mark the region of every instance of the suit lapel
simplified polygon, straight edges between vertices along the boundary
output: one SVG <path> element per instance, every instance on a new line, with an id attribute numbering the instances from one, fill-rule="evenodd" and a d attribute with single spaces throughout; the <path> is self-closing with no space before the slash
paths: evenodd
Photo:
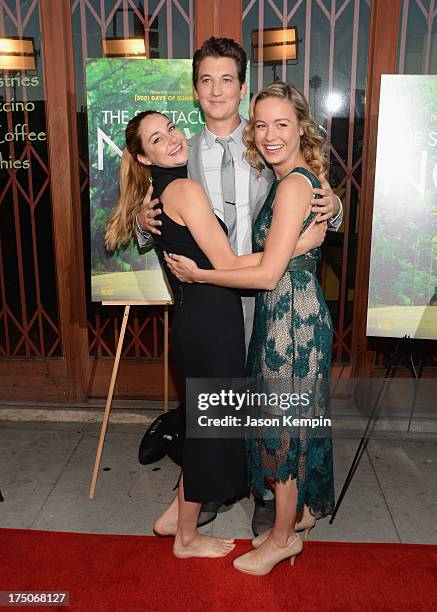
<path id="1" fill-rule="evenodd" d="M 251 166 L 250 168 L 249 189 L 249 205 L 251 214 L 252 224 L 255 220 L 267 196 L 274 178 L 273 172 L 267 168 L 263 170 L 261 176 L 257 177 L 257 170 Z M 247 120 L 243 119 L 243 120 L 247 126 Z"/>
<path id="2" fill-rule="evenodd" d="M 249 189 L 249 203 L 252 220 L 254 217 L 254 213 L 255 205 L 257 201 L 257 196 L 259 189 L 260 185 L 260 181 L 257 177 L 257 173 L 256 169 L 251 166 L 250 168 Z"/>
<path id="3" fill-rule="evenodd" d="M 273 172 L 269 169 L 264 170 L 259 178 L 257 178 L 257 171 L 253 168 L 251 168 L 249 192 L 250 200 L 252 223 L 253 224 L 265 201 L 274 179 Z"/>
<path id="4" fill-rule="evenodd" d="M 188 151 L 189 155 L 188 164 L 188 177 L 198 182 L 202 185 L 211 202 L 211 199 L 203 169 L 203 166 L 201 156 L 201 151 L 203 130 L 188 140 Z"/>

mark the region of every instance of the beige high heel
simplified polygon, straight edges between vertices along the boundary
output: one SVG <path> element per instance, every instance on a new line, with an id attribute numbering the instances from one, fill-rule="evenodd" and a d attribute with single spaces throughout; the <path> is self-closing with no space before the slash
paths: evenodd
<path id="1" fill-rule="evenodd" d="M 295 524 L 295 532 L 304 532 L 304 540 L 308 540 L 309 533 L 316 523 L 316 518 L 311 515 L 309 517 Z M 254 538 L 251 543 L 254 548 L 258 548 L 268 537 L 270 533 L 271 529 L 270 529 Z"/>
<path id="2" fill-rule="evenodd" d="M 288 558 L 290 559 L 290 565 L 293 566 L 296 558 L 303 550 L 303 543 L 298 534 L 294 534 L 286 545 L 278 547 L 278 550 L 273 553 L 270 560 L 262 563 L 253 556 L 255 552 L 253 550 L 238 557 L 233 561 L 233 567 L 239 571 L 253 575 L 261 576 L 270 573 L 275 566 L 282 561 Z"/>

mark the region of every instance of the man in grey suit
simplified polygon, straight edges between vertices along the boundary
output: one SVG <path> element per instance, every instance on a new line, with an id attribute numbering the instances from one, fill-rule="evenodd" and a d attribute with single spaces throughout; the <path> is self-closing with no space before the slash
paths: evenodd
<path id="1" fill-rule="evenodd" d="M 230 244 L 236 254 L 240 255 L 252 252 L 251 230 L 253 224 L 274 179 L 273 171 L 267 169 L 258 177 L 255 169 L 249 166 L 243 155 L 245 148 L 242 136 L 247 121 L 239 116 L 239 105 L 247 90 L 245 79 L 247 62 L 245 51 L 231 39 L 210 37 L 195 53 L 193 59 L 193 93 L 203 109 L 206 127 L 188 141 L 189 149 L 188 172 L 190 178 L 202 184 L 208 196 L 214 211 L 227 225 Z M 337 230 L 341 224 L 342 218 L 341 202 L 333 193 L 328 183 L 323 179 L 322 188 L 313 190 L 322 198 L 312 200 L 313 211 L 320 213 L 317 224 L 313 224 L 300 238 L 295 252 L 295 256 L 306 252 L 323 242 L 327 222 L 330 229 Z M 140 246 L 146 246 L 153 243 L 153 234 L 159 234 L 159 221 L 153 220 L 161 209 L 151 210 L 159 202 L 152 199 L 152 189 L 145 198 L 143 209 L 136 219 L 136 232 Z M 263 498 L 255 498 L 255 510 L 252 525 L 256 535 L 270 528 L 274 521 L 274 493 Z M 253 321 L 254 298 L 245 294 L 242 299 L 245 322 L 246 346 L 250 338 Z M 219 503 L 213 508 L 207 508 L 205 503 L 200 517 L 203 523 L 208 511 L 211 520 L 216 516 Z"/>

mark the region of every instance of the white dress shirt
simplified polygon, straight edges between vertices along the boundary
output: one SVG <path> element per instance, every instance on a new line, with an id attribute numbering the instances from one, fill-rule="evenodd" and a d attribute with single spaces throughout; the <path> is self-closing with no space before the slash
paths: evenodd
<path id="1" fill-rule="evenodd" d="M 252 232 L 249 202 L 249 189 L 250 167 L 248 163 L 243 157 L 245 147 L 242 137 L 242 133 L 245 125 L 242 121 L 234 132 L 229 135 L 229 148 L 234 161 L 235 175 L 237 241 L 238 255 L 252 253 L 252 243 L 251 236 Z M 224 214 L 221 181 L 221 168 L 224 151 L 223 146 L 216 142 L 217 135 L 214 134 L 205 126 L 201 144 L 201 155 L 204 174 L 212 206 L 217 216 L 224 220 Z"/>

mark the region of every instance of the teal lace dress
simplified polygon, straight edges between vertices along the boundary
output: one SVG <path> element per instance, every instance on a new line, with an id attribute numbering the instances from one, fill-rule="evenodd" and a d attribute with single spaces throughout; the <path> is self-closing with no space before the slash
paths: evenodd
<path id="1" fill-rule="evenodd" d="M 328 382 L 331 362 L 332 328 L 331 318 L 315 273 L 316 262 L 320 259 L 320 249 L 316 248 L 293 260 L 295 268 L 302 268 L 292 271 L 286 270 L 274 290 L 257 291 L 255 302 L 254 326 L 248 351 L 247 366 L 247 376 L 274 385 L 276 380 L 283 387 L 284 383 L 304 388 L 320 379 L 326 390 L 319 397 L 315 411 L 319 415 L 328 416 Z M 334 502 L 332 439 L 311 434 L 306 427 L 290 430 L 284 426 L 277 438 L 254 438 L 246 440 L 249 479 L 261 496 L 268 480 L 278 480 L 284 482 L 290 478 L 297 480 L 298 495 L 297 512 L 301 512 L 305 503 L 316 517 L 321 517 L 332 513 Z M 256 219 L 253 230 L 253 252 L 262 252 L 272 220 L 272 208 L 277 188 L 281 181 L 277 179 L 273 184 L 265 202 Z M 317 177 L 307 169 L 298 167 L 291 171 L 303 175 L 310 181 L 313 188 L 321 187 Z M 315 217 L 313 212 L 303 222 L 301 234 Z"/>

